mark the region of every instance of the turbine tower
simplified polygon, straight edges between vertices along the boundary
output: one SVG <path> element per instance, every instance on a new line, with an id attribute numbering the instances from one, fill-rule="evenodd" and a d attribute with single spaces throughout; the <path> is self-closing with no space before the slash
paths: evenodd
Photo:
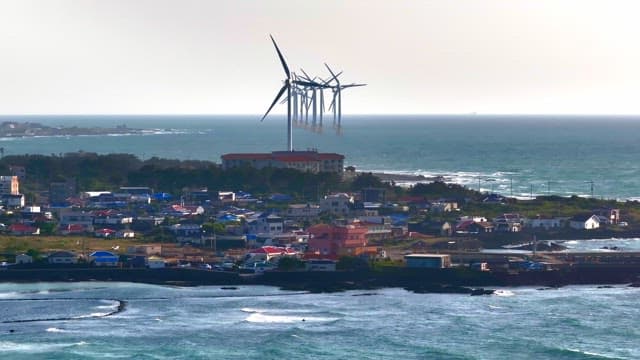
<path id="1" fill-rule="evenodd" d="M 286 99 L 287 107 L 287 151 L 293 151 L 292 130 L 292 119 L 291 115 L 292 99 L 292 87 L 295 85 L 310 87 L 322 86 L 314 81 L 302 81 L 297 79 L 295 75 L 291 73 L 287 64 L 278 46 L 273 37 L 274 36 L 269 35 L 276 50 L 286 76 L 284 80 L 284 84 L 276 96 L 274 100 L 260 121 L 263 121 L 275 105 L 280 99 L 286 90 L 287 95 Z"/>

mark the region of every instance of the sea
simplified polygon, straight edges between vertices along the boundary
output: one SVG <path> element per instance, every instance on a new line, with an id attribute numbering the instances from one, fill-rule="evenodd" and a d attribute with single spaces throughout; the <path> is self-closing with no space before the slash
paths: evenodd
<path id="1" fill-rule="evenodd" d="M 335 152 L 346 155 L 345 163 L 361 171 L 382 172 L 443 177 L 446 181 L 464 185 L 473 189 L 527 199 L 538 195 L 581 196 L 623 200 L 640 200 L 640 116 L 496 116 L 471 114 L 467 115 L 398 115 L 344 116 L 339 130 L 334 127 L 332 117 L 325 117 L 322 128 L 300 124 L 293 129 L 293 141 L 295 150 L 317 149 L 322 152 Z M 77 136 L 0 138 L 0 143 L 5 155 L 20 154 L 57 154 L 79 151 L 106 153 L 132 153 L 143 159 L 154 157 L 213 161 L 219 163 L 221 154 L 236 152 L 267 152 L 286 149 L 286 118 L 281 115 L 271 115 L 261 122 L 260 115 L 174 116 L 102 116 L 61 115 L 57 116 L 0 116 L 0 121 L 31 121 L 51 126 L 114 127 L 120 125 L 147 130 L 143 134 L 108 136 Z"/>
<path id="2" fill-rule="evenodd" d="M 63 283 L 0 284 L 0 358 L 25 359 L 373 359 L 640 359 L 640 289 L 626 286 L 569 286 L 556 289 L 529 287 L 500 289 L 495 295 L 417 294 L 399 288 L 322 294 L 283 291 L 273 287 L 243 286 L 231 291 L 212 286 L 184 287 L 121 283 L 81 282 Z M 314 149 L 345 154 L 346 163 L 361 171 L 434 176 L 472 188 L 526 199 L 538 195 L 578 196 L 640 201 L 640 117 L 602 116 L 495 116 L 470 114 L 441 116 L 344 116 L 339 132 L 327 118 L 321 131 L 299 123 L 292 134 L 296 150 Z M 136 135 L 0 138 L 0 144 L 5 156 L 19 154 L 63 154 L 68 152 L 131 153 L 145 160 L 152 157 L 219 162 L 221 154 L 235 152 L 266 152 L 286 149 L 286 119 L 275 114 L 260 122 L 260 115 L 198 116 L 72 116 L 1 116 L 0 121 L 30 121 L 52 126 L 113 127 L 121 125 L 146 130 Z M 568 249 L 612 251 L 612 246 L 628 250 L 640 249 L 640 239 L 564 241 Z"/>
<path id="3" fill-rule="evenodd" d="M 65 283 L 0 284 L 0 358 L 9 359 L 380 359 L 640 359 L 640 309 L 637 305 L 640 289 L 624 286 L 570 286 L 557 289 L 524 287 L 498 290 L 494 296 L 474 296 L 455 294 L 416 294 L 399 288 L 319 294 L 284 291 L 274 287 L 242 286 L 234 290 L 225 290 L 217 286 L 181 287 L 124 283 L 81 282 Z"/>

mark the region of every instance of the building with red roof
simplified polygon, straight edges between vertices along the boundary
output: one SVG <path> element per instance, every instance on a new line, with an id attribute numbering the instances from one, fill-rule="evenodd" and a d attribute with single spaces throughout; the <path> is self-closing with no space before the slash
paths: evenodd
<path id="1" fill-rule="evenodd" d="M 342 173 L 344 166 L 344 155 L 333 153 L 319 153 L 313 149 L 308 151 L 279 151 L 268 153 L 235 153 L 225 154 L 221 156 L 223 168 L 227 169 L 236 167 L 249 166 L 259 169 L 267 167 L 282 168 L 289 168 L 316 173 L 321 172 L 329 172 Z"/>

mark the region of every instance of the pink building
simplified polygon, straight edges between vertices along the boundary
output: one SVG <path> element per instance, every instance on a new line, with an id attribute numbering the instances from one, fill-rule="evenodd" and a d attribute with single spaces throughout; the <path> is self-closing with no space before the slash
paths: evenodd
<path id="1" fill-rule="evenodd" d="M 308 243 L 309 251 L 322 255 L 332 256 L 349 254 L 354 256 L 357 252 L 357 249 L 366 247 L 367 243 L 366 236 L 368 229 L 365 227 L 354 225 L 339 226 L 324 224 L 319 224 L 313 226 L 308 229 L 310 236 Z"/>

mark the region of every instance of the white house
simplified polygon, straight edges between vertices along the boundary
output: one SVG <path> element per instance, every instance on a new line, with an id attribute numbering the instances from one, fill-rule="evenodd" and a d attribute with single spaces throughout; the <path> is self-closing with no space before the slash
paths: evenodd
<path id="1" fill-rule="evenodd" d="M 350 210 L 354 203 L 354 198 L 345 193 L 338 193 L 325 196 L 324 199 L 320 199 L 320 207 L 321 211 L 331 213 L 335 215 L 339 215 L 344 216 L 348 215 Z"/>
<path id="2" fill-rule="evenodd" d="M 20 254 L 18 255 L 17 255 L 15 260 L 16 264 L 28 264 L 33 263 L 33 258 L 30 256 L 26 254 Z"/>
<path id="3" fill-rule="evenodd" d="M 290 204 L 286 212 L 286 217 L 293 219 L 313 219 L 318 217 L 321 211 L 320 206 L 315 204 Z"/>
<path id="4" fill-rule="evenodd" d="M 251 218 L 247 220 L 248 225 L 250 233 L 257 234 L 274 235 L 278 234 L 282 234 L 284 229 L 284 219 L 276 215 L 264 213 L 256 217 Z"/>
<path id="5" fill-rule="evenodd" d="M 530 219 L 527 220 L 526 225 L 528 228 L 538 229 L 542 228 L 546 230 L 560 228 L 562 225 L 562 219 L 558 218 L 551 217 L 547 217 L 538 215 L 536 218 Z"/>
<path id="6" fill-rule="evenodd" d="M 581 230 L 591 230 L 596 229 L 600 227 L 600 222 L 598 216 L 591 214 L 584 214 L 582 215 L 577 215 L 571 218 L 569 222 L 569 226 L 574 229 Z"/>

